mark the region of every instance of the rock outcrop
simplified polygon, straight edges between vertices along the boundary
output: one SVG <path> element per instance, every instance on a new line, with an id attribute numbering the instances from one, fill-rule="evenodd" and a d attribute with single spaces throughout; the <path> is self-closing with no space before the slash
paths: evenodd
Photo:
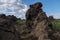
<path id="1" fill-rule="evenodd" d="M 20 40 L 20 37 L 17 31 L 16 30 L 15 26 L 14 25 L 16 24 L 14 24 L 17 20 L 17 18 L 16 17 L 12 15 L 13 16 L 8 15 L 10 16 L 6 16 L 5 14 L 0 14 L 0 40 Z"/>
<path id="2" fill-rule="evenodd" d="M 48 18 L 50 22 L 51 20 L 51 22 L 55 20 L 53 16 L 49 16 Z"/>
<path id="3" fill-rule="evenodd" d="M 42 9 L 42 3 L 39 2 L 31 5 L 30 4 L 30 9 L 28 9 L 28 11 L 26 13 L 26 23 L 28 28 L 32 30 L 31 33 L 33 35 L 37 37 L 38 39 L 36 40 L 54 40 L 50 37 L 52 37 L 53 31 L 52 23 L 51 23 L 46 15 L 46 14 Z"/>

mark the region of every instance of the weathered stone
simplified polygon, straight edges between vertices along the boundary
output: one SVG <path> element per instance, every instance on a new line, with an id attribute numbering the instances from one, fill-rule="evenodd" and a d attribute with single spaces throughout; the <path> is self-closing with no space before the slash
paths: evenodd
<path id="1" fill-rule="evenodd" d="M 42 3 L 38 2 L 39 3 L 36 3 L 32 5 L 30 5 L 30 9 L 28 9 L 28 11 L 26 13 L 26 21 L 27 27 L 28 25 L 31 29 L 33 27 L 30 27 L 34 24 L 32 23 L 35 19 L 40 11 L 41 13 L 42 11 L 41 6 L 42 8 Z"/>
<path id="2" fill-rule="evenodd" d="M 54 17 L 53 16 L 50 16 L 48 17 L 49 21 L 52 21 L 50 22 L 54 21 Z"/>
<path id="3" fill-rule="evenodd" d="M 16 28 L 15 29 L 14 24 L 17 20 L 18 19 L 14 16 L 7 16 L 3 14 L 0 14 L 0 40 L 20 40 L 19 33 L 17 33 Z"/>
<path id="4" fill-rule="evenodd" d="M 49 37 L 51 37 L 53 33 L 53 29 L 52 24 L 49 20 L 45 13 L 42 9 L 42 3 L 38 3 L 40 2 L 30 5 L 30 9 L 28 9 L 28 11 L 26 13 L 26 23 L 28 28 L 33 30 L 31 31 L 32 35 L 35 35 L 38 39 L 36 40 L 53 40 Z"/>

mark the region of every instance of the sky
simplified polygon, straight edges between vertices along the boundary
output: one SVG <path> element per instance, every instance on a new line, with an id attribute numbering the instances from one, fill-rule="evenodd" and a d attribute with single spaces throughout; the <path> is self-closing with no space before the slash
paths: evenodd
<path id="1" fill-rule="evenodd" d="M 52 16 L 57 19 L 60 18 L 59 15 L 60 17 L 60 7 L 59 9 L 60 5 L 60 0 L 0 0 L 0 14 L 5 13 L 3 14 L 10 15 L 14 15 L 19 18 L 25 19 L 25 15 L 27 10 L 29 9 L 29 5 L 32 4 L 36 3 L 37 2 L 42 2 L 43 6 L 42 8 L 44 11 L 45 13 L 46 11 L 47 16 L 53 15 Z"/>

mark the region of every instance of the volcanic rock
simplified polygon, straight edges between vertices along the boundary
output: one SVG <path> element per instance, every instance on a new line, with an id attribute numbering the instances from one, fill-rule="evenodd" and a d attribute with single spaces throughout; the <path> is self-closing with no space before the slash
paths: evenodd
<path id="1" fill-rule="evenodd" d="M 0 40 L 20 40 L 20 38 L 18 32 L 17 32 L 15 27 L 14 24 L 17 20 L 17 18 L 16 17 L 12 15 L 11 17 L 11 15 L 7 16 L 4 14 L 0 14 Z"/>
<path id="2" fill-rule="evenodd" d="M 53 30 L 52 23 L 51 23 L 46 15 L 46 14 L 42 9 L 42 3 L 38 3 L 40 2 L 30 5 L 30 7 L 26 13 L 26 21 L 27 29 L 28 27 L 31 31 L 32 30 L 30 34 L 38 38 L 37 40 L 53 40 L 49 37 L 51 37 L 53 33 Z"/>

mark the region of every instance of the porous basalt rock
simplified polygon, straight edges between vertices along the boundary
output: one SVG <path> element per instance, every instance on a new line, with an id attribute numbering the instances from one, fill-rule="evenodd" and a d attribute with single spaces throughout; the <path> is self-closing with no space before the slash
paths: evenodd
<path id="1" fill-rule="evenodd" d="M 48 18 L 50 22 L 51 20 L 51 22 L 55 20 L 53 16 L 49 16 Z"/>
<path id="2" fill-rule="evenodd" d="M 38 13 L 44 11 L 40 8 L 42 7 L 42 3 L 39 2 L 31 5 L 30 6 L 30 7 L 26 13 L 26 21 L 27 27 L 29 27 L 27 26 L 32 27 L 30 26 L 34 24 L 32 23 L 35 19 L 37 17 Z"/>
<path id="3" fill-rule="evenodd" d="M 11 15 L 7 16 L 4 14 L 0 14 L 0 40 L 20 40 L 20 37 L 18 32 L 17 32 L 15 27 L 14 24 L 17 20 L 17 18 L 16 17 L 12 15 L 11 17 Z"/>
<path id="4" fill-rule="evenodd" d="M 31 31 L 32 29 L 31 34 L 37 37 L 38 39 L 36 40 L 53 40 L 49 37 L 52 37 L 53 31 L 52 23 L 51 23 L 46 15 L 46 14 L 42 9 L 42 4 L 42 3 L 40 2 L 30 5 L 30 7 L 26 13 L 26 21 L 27 29 L 28 27 Z"/>

